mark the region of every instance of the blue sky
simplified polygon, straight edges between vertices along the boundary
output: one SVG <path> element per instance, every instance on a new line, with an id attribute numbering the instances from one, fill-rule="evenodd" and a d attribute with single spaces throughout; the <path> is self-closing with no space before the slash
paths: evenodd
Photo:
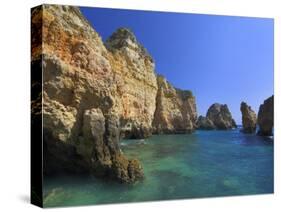
<path id="1" fill-rule="evenodd" d="M 155 60 L 156 68 L 156 72 L 165 76 L 175 87 L 192 90 L 196 98 L 198 113 L 200 115 L 205 115 L 210 105 L 216 102 L 227 104 L 233 116 L 237 123 L 241 124 L 241 118 L 240 105 L 241 101 L 246 101 L 257 113 L 260 104 L 268 97 L 273 94 L 273 73 L 274 69 L 273 52 L 274 19 L 208 15 L 179 13 L 154 12 L 131 10 L 123 10 L 96 8 L 88 8 L 82 7 L 81 11 L 100 35 L 104 41 L 119 27 L 126 27 L 132 30 L 141 44 L 145 47 Z"/>

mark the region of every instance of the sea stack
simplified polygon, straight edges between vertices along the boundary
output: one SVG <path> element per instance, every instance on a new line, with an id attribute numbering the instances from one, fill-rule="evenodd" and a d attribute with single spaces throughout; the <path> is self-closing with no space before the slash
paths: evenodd
<path id="1" fill-rule="evenodd" d="M 274 97 L 272 94 L 272 96 L 265 100 L 263 104 L 260 105 L 258 115 L 258 124 L 259 128 L 258 135 L 265 136 L 271 136 L 273 135 L 273 131 L 274 121 L 273 122 L 274 116 Z"/>
<path id="2" fill-rule="evenodd" d="M 195 99 L 191 91 L 187 90 L 183 90 L 175 88 L 162 76 L 157 76 L 158 89 L 156 103 L 156 108 L 153 123 L 154 133 L 159 134 L 164 133 L 168 134 L 181 133 L 190 133 L 194 131 L 196 127 L 197 113 Z"/>
<path id="3" fill-rule="evenodd" d="M 205 128 L 212 129 L 226 130 L 228 129 L 237 128 L 237 126 L 229 110 L 227 105 L 225 104 L 223 104 L 215 103 L 211 105 L 207 112 L 206 117 L 200 117 L 197 122 L 198 128 L 199 129 L 207 129 Z"/>
<path id="4" fill-rule="evenodd" d="M 242 123 L 243 127 L 242 132 L 247 133 L 255 133 L 256 131 L 256 126 L 257 120 L 256 113 L 252 110 L 250 106 L 246 105 L 248 104 L 244 102 L 242 102 L 240 108 L 240 110 L 242 114 Z"/>

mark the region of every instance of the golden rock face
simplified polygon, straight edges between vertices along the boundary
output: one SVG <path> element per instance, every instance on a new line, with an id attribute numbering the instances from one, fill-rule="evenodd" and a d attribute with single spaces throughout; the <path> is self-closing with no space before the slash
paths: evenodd
<path id="1" fill-rule="evenodd" d="M 240 110 L 242 114 L 242 118 L 243 132 L 246 133 L 255 133 L 256 130 L 257 118 L 256 114 L 246 102 L 242 102 L 241 101 Z"/>
<path id="2" fill-rule="evenodd" d="M 178 89 L 174 88 L 163 76 L 158 76 L 157 80 L 158 84 L 157 104 L 153 122 L 153 130 L 157 133 L 190 133 L 196 128 L 195 124 L 197 119 L 197 113 L 195 101 L 195 98 L 190 91 L 185 91 Z"/>
<path id="3" fill-rule="evenodd" d="M 131 122 L 138 127 L 142 125 L 147 128 L 151 128 L 154 114 L 156 106 L 157 82 L 154 68 L 154 64 L 151 57 L 137 41 L 134 35 L 128 29 L 120 28 L 109 38 L 105 44 L 111 53 L 110 62 L 112 66 L 112 70 L 115 74 L 115 76 L 118 80 L 118 97 L 120 106 L 119 111 L 120 116 L 124 119 L 124 122 Z"/>
<path id="4" fill-rule="evenodd" d="M 35 68 L 31 71 L 43 71 L 42 111 L 43 115 L 43 127 L 48 133 L 48 139 L 64 144 L 56 148 L 62 148 L 66 145 L 74 146 L 75 154 L 80 155 L 90 168 L 101 173 L 112 173 L 112 177 L 125 182 L 133 182 L 143 177 L 142 168 L 137 160 L 128 160 L 121 152 L 118 145 L 119 139 L 119 129 L 129 132 L 127 137 L 140 138 L 150 136 L 152 131 L 156 132 L 161 131 L 169 133 L 174 132 L 190 132 L 195 128 L 196 112 L 195 97 L 187 95 L 182 91 L 171 86 L 166 80 L 162 82 L 160 78 L 155 74 L 154 61 L 147 51 L 138 41 L 130 30 L 123 28 L 118 29 L 104 44 L 98 34 L 83 16 L 78 8 L 70 6 L 42 5 L 44 6 L 32 10 L 32 39 L 31 43 L 32 63 L 36 61 L 42 61 L 42 68 Z M 89 123 L 100 123 L 95 126 L 104 125 L 100 131 Z M 102 132 L 98 138 L 89 132 Z M 48 146 L 55 143 L 46 141 Z M 85 122 L 91 125 L 85 127 Z M 127 177 L 123 179 L 118 175 Z"/>

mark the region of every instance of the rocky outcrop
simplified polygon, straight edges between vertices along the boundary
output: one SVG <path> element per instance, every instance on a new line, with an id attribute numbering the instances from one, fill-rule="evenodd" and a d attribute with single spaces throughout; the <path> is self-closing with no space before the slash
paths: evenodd
<path id="1" fill-rule="evenodd" d="M 240 110 L 242 114 L 242 123 L 243 127 L 242 131 L 245 133 L 255 133 L 256 131 L 256 126 L 257 120 L 256 113 L 252 110 L 250 106 L 249 106 L 244 102 L 242 102 L 240 108 Z"/>
<path id="2" fill-rule="evenodd" d="M 154 67 L 154 61 L 147 51 L 137 40 L 134 34 L 129 29 L 123 28 L 119 28 L 109 37 L 105 43 L 106 48 L 110 51 L 109 58 L 114 76 L 117 82 L 117 102 L 118 104 L 116 108 L 121 118 L 122 135 L 123 135 L 127 138 L 145 138 L 151 135 L 153 117 L 156 106 L 157 82 Z"/>
<path id="3" fill-rule="evenodd" d="M 101 176 L 109 176 L 114 178 L 122 182 L 130 183 L 143 177 L 143 172 L 142 168 L 140 164 L 137 160 L 128 160 L 120 151 L 118 143 L 119 141 L 120 128 L 119 127 L 119 119 L 116 115 L 110 114 L 104 115 L 100 109 L 93 109 L 89 110 L 86 110 L 84 114 L 82 131 L 83 133 L 83 138 L 81 144 L 77 144 L 77 149 L 78 153 L 90 159 L 91 163 L 91 171 Z"/>
<path id="4" fill-rule="evenodd" d="M 43 99 L 43 112 L 44 168 L 46 175 L 63 172 L 90 172 L 97 176 L 101 176 L 114 179 L 123 182 L 133 182 L 143 178 L 143 172 L 140 164 L 136 159 L 128 160 L 121 152 L 118 144 L 120 127 L 119 122 L 120 102 L 117 97 L 119 90 L 116 76 L 111 63 L 112 56 L 105 47 L 100 37 L 81 14 L 78 8 L 67 6 L 45 5 L 32 11 L 32 72 L 40 73 L 43 68 L 43 91 L 40 95 Z M 39 65 L 34 65 L 42 62 L 42 69 Z M 41 46 L 41 38 L 43 43 Z"/>
<path id="5" fill-rule="evenodd" d="M 232 128 L 237 128 L 238 127 L 234 119 L 232 119 Z"/>
<path id="6" fill-rule="evenodd" d="M 40 89 L 43 85 L 43 90 L 32 104 L 36 112 L 36 105 L 42 104 L 43 125 L 44 165 L 45 174 L 50 175 L 64 172 L 91 173 L 95 175 L 114 179 L 123 182 L 133 182 L 143 178 L 143 172 L 140 163 L 135 159 L 129 160 L 122 153 L 118 144 L 120 137 L 133 138 L 148 138 L 153 133 L 182 133 L 191 132 L 195 129 L 197 117 L 195 98 L 190 91 L 186 91 L 175 88 L 162 77 L 156 77 L 154 61 L 149 53 L 137 40 L 135 36 L 128 28 L 118 28 L 104 44 L 100 37 L 83 16 L 78 8 L 69 6 L 45 5 L 32 10 L 32 73 L 43 73 L 43 80 L 42 84 L 33 84 Z"/>
<path id="7" fill-rule="evenodd" d="M 216 128 L 213 122 L 208 118 L 203 116 L 199 116 L 197 122 L 197 127 L 198 129 L 207 130 L 212 130 Z"/>
<path id="8" fill-rule="evenodd" d="M 212 122 L 215 127 L 215 129 L 225 130 L 230 129 L 238 127 L 237 126 L 229 110 L 227 105 L 225 104 L 223 104 L 215 103 L 211 105 L 207 112 L 206 116 L 206 120 L 210 123 Z"/>
<path id="9" fill-rule="evenodd" d="M 258 135 L 265 136 L 272 136 L 273 134 L 273 128 L 274 120 L 273 122 L 274 116 L 274 96 L 272 96 L 270 97 L 264 101 L 264 103 L 260 105 L 258 115 L 258 124 L 259 128 Z"/>
<path id="10" fill-rule="evenodd" d="M 191 132 L 195 129 L 197 117 L 197 113 L 196 109 L 195 98 L 190 91 L 177 89 L 172 86 L 163 76 L 158 76 L 157 79 L 158 86 L 158 90 L 156 100 L 156 108 L 154 116 L 153 124 L 154 132 L 157 133 L 186 133 Z"/>

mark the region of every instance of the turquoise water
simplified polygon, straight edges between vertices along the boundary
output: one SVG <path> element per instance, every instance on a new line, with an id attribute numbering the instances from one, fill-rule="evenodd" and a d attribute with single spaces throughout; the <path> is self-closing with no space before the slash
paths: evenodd
<path id="1" fill-rule="evenodd" d="M 59 206 L 66 206 L 109 203 L 131 202 L 176 199 L 242 195 L 273 193 L 273 140 L 270 138 L 243 134 L 236 130 L 229 131 L 197 131 L 193 134 L 187 135 L 157 135 L 145 140 L 122 140 L 121 145 L 122 151 L 130 158 L 138 158 L 143 164 L 145 175 L 145 179 L 141 182 L 134 185 L 127 185 L 110 182 L 104 182 L 94 178 L 78 178 L 62 177 L 54 179 L 46 179 L 44 183 L 44 206 L 48 207 Z"/>

